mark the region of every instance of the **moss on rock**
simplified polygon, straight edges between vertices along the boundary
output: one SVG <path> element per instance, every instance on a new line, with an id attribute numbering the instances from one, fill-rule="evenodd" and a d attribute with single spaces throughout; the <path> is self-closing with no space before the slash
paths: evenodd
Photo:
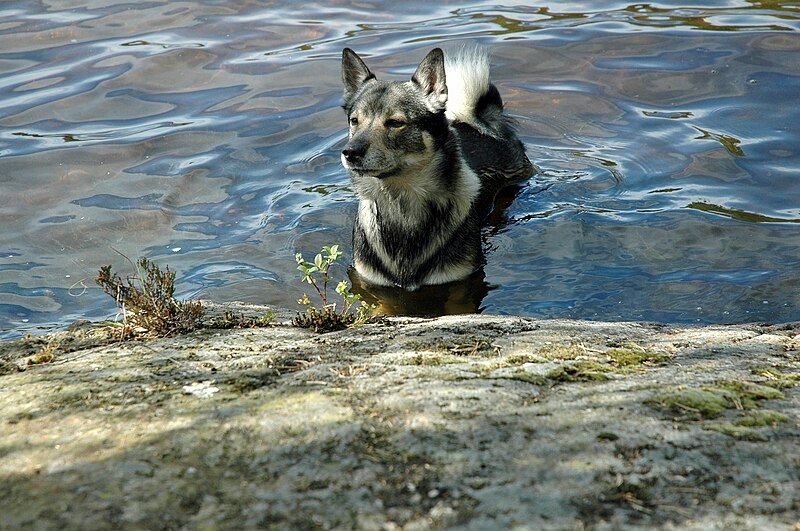
<path id="1" fill-rule="evenodd" d="M 754 442 L 764 442 L 770 439 L 764 434 L 752 428 L 738 425 L 733 423 L 723 422 L 721 423 L 715 423 L 706 427 L 706 429 L 719 432 L 734 438 L 738 440 Z"/>
<path id="2" fill-rule="evenodd" d="M 728 401 L 724 396 L 709 390 L 698 388 L 677 387 L 659 394 L 647 402 L 663 407 L 688 418 L 698 420 L 705 418 L 714 418 L 723 414 L 728 408 Z"/>
<path id="3" fill-rule="evenodd" d="M 755 410 L 750 412 L 738 419 L 735 423 L 738 426 L 756 427 L 763 426 L 776 426 L 790 421 L 790 418 L 786 415 L 776 411 L 770 410 Z"/>
<path id="4" fill-rule="evenodd" d="M 606 373 L 610 372 L 610 368 L 604 364 L 592 361 L 581 361 L 568 365 L 564 365 L 550 371 L 546 374 L 546 378 L 551 380 L 565 382 L 588 381 L 604 381 L 609 379 Z"/>
<path id="5" fill-rule="evenodd" d="M 662 364 L 670 360 L 668 355 L 645 349 L 615 348 L 606 352 L 606 355 L 610 357 L 615 365 L 620 367 L 631 368 L 643 366 L 649 366 Z"/>
<path id="6" fill-rule="evenodd" d="M 682 386 L 674 387 L 653 397 L 648 403 L 673 411 L 683 417 L 693 420 L 713 419 L 720 416 L 730 409 L 741 410 L 752 410 L 760 407 L 760 402 L 764 400 L 780 399 L 785 398 L 784 394 L 775 388 L 746 381 L 722 381 L 715 384 L 696 387 L 688 387 Z"/>

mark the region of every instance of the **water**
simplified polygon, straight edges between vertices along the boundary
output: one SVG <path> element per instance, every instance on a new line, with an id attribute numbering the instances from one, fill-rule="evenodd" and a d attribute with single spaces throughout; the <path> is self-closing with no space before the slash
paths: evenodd
<path id="1" fill-rule="evenodd" d="M 358 51 L 377 73 L 405 79 L 431 47 L 459 40 L 478 41 L 492 48 L 493 76 L 533 160 L 543 171 L 510 197 L 485 232 L 487 263 L 482 276 L 447 291 L 462 291 L 463 305 L 442 306 L 441 311 L 460 311 L 474 304 L 480 311 L 535 316 L 693 323 L 785 322 L 800 318 L 800 5 L 795 2 L 705 2 L 705 6 L 676 3 L 553 2 L 537 8 L 513 1 L 492 8 L 480 3 L 384 2 L 295 3 L 282 7 L 259 1 L 13 1 L 0 4 L 0 332 L 5 338 L 65 325 L 78 318 L 100 319 L 115 315 L 115 305 L 92 282 L 101 264 L 130 272 L 126 259 L 146 255 L 178 272 L 180 296 L 294 306 L 302 290 L 293 259 L 295 251 L 312 255 L 324 244 L 339 243 L 348 251 L 355 200 L 339 162 L 346 126 L 341 108 L 340 53 L 345 45 Z M 397 294 L 382 294 L 388 306 Z"/>

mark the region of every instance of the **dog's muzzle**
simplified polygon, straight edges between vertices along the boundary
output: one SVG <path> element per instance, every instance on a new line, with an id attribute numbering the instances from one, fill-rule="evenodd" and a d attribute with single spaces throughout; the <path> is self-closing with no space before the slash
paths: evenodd
<path id="1" fill-rule="evenodd" d="M 360 166 L 364 156 L 368 148 L 368 145 L 364 143 L 351 143 L 353 144 L 348 144 L 342 152 L 343 156 L 348 163 L 354 166 Z"/>
<path id="2" fill-rule="evenodd" d="M 374 177 L 378 179 L 382 179 L 393 176 L 398 173 L 398 168 L 386 168 L 368 167 L 371 165 L 365 163 L 365 159 L 369 144 L 362 142 L 356 142 L 354 143 L 349 143 L 342 152 L 342 161 L 344 166 L 354 175 Z"/>

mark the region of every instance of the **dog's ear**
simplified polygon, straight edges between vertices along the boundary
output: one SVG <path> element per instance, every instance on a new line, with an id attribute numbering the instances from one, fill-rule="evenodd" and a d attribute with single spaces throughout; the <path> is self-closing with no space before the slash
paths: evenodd
<path id="1" fill-rule="evenodd" d="M 346 102 L 353 96 L 364 83 L 371 79 L 375 79 L 374 75 L 360 57 L 354 51 L 349 48 L 344 48 L 342 54 L 342 77 L 344 88 L 344 98 Z"/>
<path id="2" fill-rule="evenodd" d="M 445 110 L 448 94 L 446 83 L 444 60 L 444 55 L 440 47 L 430 51 L 420 64 L 412 77 L 412 82 L 417 85 L 422 92 L 432 110 L 437 111 Z"/>

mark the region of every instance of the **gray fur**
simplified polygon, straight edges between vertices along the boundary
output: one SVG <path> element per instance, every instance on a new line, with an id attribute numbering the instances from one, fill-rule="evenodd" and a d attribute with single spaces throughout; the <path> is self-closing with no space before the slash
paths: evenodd
<path id="1" fill-rule="evenodd" d="M 349 139 L 342 153 L 342 162 L 349 173 L 360 204 L 354 228 L 354 267 L 368 283 L 416 290 L 420 285 L 445 283 L 465 278 L 482 266 L 483 260 L 480 239 L 480 225 L 490 210 L 495 193 L 503 186 L 529 177 L 534 170 L 502 110 L 502 101 L 496 89 L 488 80 L 488 58 L 475 48 L 446 59 L 440 49 L 433 49 L 423 60 L 409 82 L 379 81 L 356 53 L 346 47 L 342 56 L 342 76 L 344 87 L 344 108 L 350 124 Z M 448 104 L 448 94 L 453 90 L 457 100 Z"/>

